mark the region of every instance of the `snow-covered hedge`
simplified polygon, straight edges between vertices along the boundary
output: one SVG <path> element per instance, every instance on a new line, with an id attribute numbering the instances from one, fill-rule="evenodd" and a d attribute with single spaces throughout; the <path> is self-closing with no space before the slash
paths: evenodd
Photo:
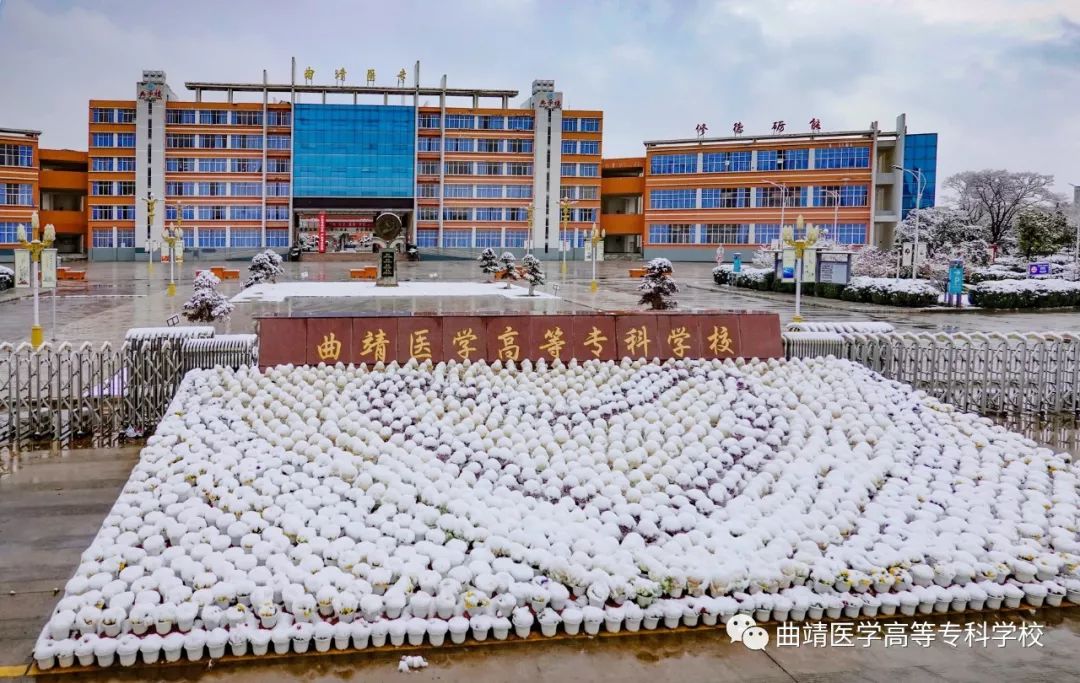
<path id="1" fill-rule="evenodd" d="M 969 291 L 969 300 L 972 305 L 981 307 L 1002 309 L 1025 308 L 1073 307 L 1080 306 L 1080 282 L 1057 279 L 1026 279 L 981 282 Z"/>
<path id="2" fill-rule="evenodd" d="M 1008 266 L 999 264 L 995 264 L 984 268 L 977 268 L 969 270 L 965 272 L 965 280 L 973 285 L 982 282 L 1008 280 L 1019 280 L 1027 278 L 1027 273 L 1022 271 L 1018 271 Z"/>
<path id="3" fill-rule="evenodd" d="M 771 290 L 775 272 L 770 268 L 759 268 L 743 266 L 739 273 L 734 273 L 730 264 L 723 264 L 713 269 L 714 281 L 718 284 L 729 284 L 739 287 L 763 290 Z"/>
<path id="4" fill-rule="evenodd" d="M 927 280 L 859 277 L 854 277 L 844 289 L 841 298 L 848 301 L 908 307 L 923 307 L 935 305 L 942 293 L 935 283 Z"/>

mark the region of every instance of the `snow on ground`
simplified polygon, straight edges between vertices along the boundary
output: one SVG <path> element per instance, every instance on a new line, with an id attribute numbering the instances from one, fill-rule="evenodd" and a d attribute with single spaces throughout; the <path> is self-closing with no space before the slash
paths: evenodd
<path id="1" fill-rule="evenodd" d="M 508 289 L 501 283 L 452 282 L 436 280 L 429 282 L 400 282 L 397 287 L 379 287 L 373 282 L 291 282 L 258 284 L 243 290 L 232 298 L 232 302 L 282 302 L 288 298 L 309 297 L 343 298 L 358 297 L 431 297 L 456 296 L 464 297 L 497 296 L 512 298 L 527 296 L 528 289 L 515 286 Z M 536 298 L 554 299 L 558 297 L 536 290 Z"/>
<path id="2" fill-rule="evenodd" d="M 144 662 L 236 654 L 358 648 L 518 636 L 717 624 L 741 610 L 759 619 L 794 620 L 903 614 L 1080 602 L 1077 473 L 1069 458 L 840 359 L 736 363 L 716 361 L 590 363 L 512 368 L 482 363 L 396 366 L 210 370 L 189 372 L 34 648 L 39 667 Z"/>

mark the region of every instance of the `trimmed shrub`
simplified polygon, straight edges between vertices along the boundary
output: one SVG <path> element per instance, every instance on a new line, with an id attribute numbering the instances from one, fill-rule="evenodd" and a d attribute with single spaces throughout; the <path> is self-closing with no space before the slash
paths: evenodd
<path id="1" fill-rule="evenodd" d="M 843 290 L 841 298 L 848 301 L 905 307 L 925 307 L 937 304 L 942 291 L 933 283 L 925 280 L 855 277 Z"/>
<path id="2" fill-rule="evenodd" d="M 1080 306 L 1080 283 L 1057 279 L 1028 279 L 1020 280 L 984 281 L 974 286 L 969 292 L 969 300 L 972 305 L 984 308 L 1001 309 L 1072 307 Z"/>

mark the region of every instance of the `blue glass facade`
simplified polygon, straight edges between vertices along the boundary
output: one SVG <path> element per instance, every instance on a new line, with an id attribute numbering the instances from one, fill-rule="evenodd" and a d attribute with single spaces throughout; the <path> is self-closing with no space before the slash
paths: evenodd
<path id="1" fill-rule="evenodd" d="M 414 184 L 415 134 L 415 109 L 409 106 L 381 105 L 338 105 L 296 104 L 294 123 L 294 197 L 412 197 Z"/>
<path id="2" fill-rule="evenodd" d="M 904 167 L 913 170 L 917 169 L 922 173 L 924 181 L 920 208 L 935 207 L 936 183 L 937 133 L 909 134 L 905 136 L 904 151 Z M 903 173 L 902 218 L 906 218 L 910 211 L 917 207 L 918 197 L 917 179 L 910 173 Z"/>

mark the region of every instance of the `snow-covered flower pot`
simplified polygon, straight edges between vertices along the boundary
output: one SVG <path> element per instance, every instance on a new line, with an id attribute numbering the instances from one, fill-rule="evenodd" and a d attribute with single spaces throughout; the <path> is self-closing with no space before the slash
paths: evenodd
<path id="1" fill-rule="evenodd" d="M 93 652 L 97 665 L 103 667 L 111 666 L 115 658 L 118 641 L 115 639 L 107 637 L 102 637 L 93 642 Z"/>
<path id="2" fill-rule="evenodd" d="M 183 646 L 185 655 L 189 661 L 197 661 L 202 658 L 207 640 L 207 632 L 201 629 L 191 629 L 184 635 Z"/>
<path id="3" fill-rule="evenodd" d="M 1050 607 L 1060 607 L 1066 595 L 1066 589 L 1057 583 L 1048 581 L 1043 584 L 1047 591 L 1045 598 L 1045 604 Z"/>
<path id="4" fill-rule="evenodd" d="M 230 653 L 235 656 L 243 656 L 247 654 L 249 646 L 251 630 L 243 625 L 238 624 L 228 629 L 228 641 Z"/>
<path id="5" fill-rule="evenodd" d="M 435 618 L 427 619 L 426 626 L 426 631 L 428 639 L 431 645 L 436 647 L 440 646 L 444 643 L 447 632 L 449 628 L 447 621 Z"/>
<path id="6" fill-rule="evenodd" d="M 885 593 L 877 596 L 880 602 L 879 613 L 882 616 L 891 616 L 895 615 L 900 605 L 900 600 L 898 595 L 890 593 Z"/>
<path id="7" fill-rule="evenodd" d="M 47 629 L 51 638 L 57 641 L 68 638 L 75 626 L 76 616 L 75 612 L 71 610 L 65 610 L 57 613 L 52 616 L 47 625 Z"/>
<path id="8" fill-rule="evenodd" d="M 252 655 L 264 655 L 268 651 L 272 636 L 272 632 L 264 629 L 254 629 L 249 634 L 249 639 Z"/>
<path id="9" fill-rule="evenodd" d="M 229 642 L 229 632 L 223 628 L 219 627 L 210 631 L 207 635 L 206 643 L 208 655 L 212 659 L 217 659 L 223 657 L 227 646 Z"/>
<path id="10" fill-rule="evenodd" d="M 558 627 L 562 620 L 559 614 L 553 609 L 549 607 L 542 612 L 537 618 L 539 622 L 542 635 L 546 637 L 551 637 L 556 635 Z M 640 618 L 637 623 L 640 624 Z"/>
<path id="11" fill-rule="evenodd" d="M 584 618 L 582 611 L 575 607 L 567 607 L 561 614 L 565 632 L 569 635 L 577 635 Z M 656 622 L 659 618 L 658 615 L 653 622 L 652 628 L 655 628 Z M 646 616 L 646 623 L 648 623 L 648 619 Z"/>
<path id="12" fill-rule="evenodd" d="M 392 646 L 400 646 L 405 643 L 408 626 L 408 620 L 403 618 L 396 618 L 388 621 L 388 632 L 389 641 Z"/>
<path id="13" fill-rule="evenodd" d="M 284 654 L 289 652 L 292 640 L 292 633 L 289 625 L 282 622 L 269 631 L 271 636 L 270 640 L 275 654 Z"/>
<path id="14" fill-rule="evenodd" d="M 599 631 L 600 627 L 604 620 L 604 611 L 598 607 L 590 605 L 582 609 L 583 621 L 583 626 L 584 630 L 587 635 L 597 635 Z M 678 618 L 676 618 L 676 623 L 678 622 Z"/>
<path id="15" fill-rule="evenodd" d="M 482 642 L 486 639 L 492 627 L 492 618 L 486 615 L 477 615 L 469 619 L 469 624 L 471 635 L 475 641 Z"/>
<path id="16" fill-rule="evenodd" d="M 510 632 L 513 627 L 513 624 L 510 618 L 503 616 L 490 618 L 491 622 L 491 633 L 495 640 L 504 640 L 508 637 Z"/>
<path id="17" fill-rule="evenodd" d="M 64 640 L 55 641 L 56 654 L 57 662 L 57 666 L 61 668 L 66 668 L 74 665 L 75 657 L 74 653 L 77 641 L 69 638 Z M 158 638 L 156 635 L 152 637 Z"/>
<path id="18" fill-rule="evenodd" d="M 1024 601 L 1029 605 L 1036 608 L 1041 607 L 1044 603 L 1048 592 L 1047 588 L 1042 584 L 1034 583 L 1025 584 L 1022 588 L 1024 595 Z"/>
<path id="19" fill-rule="evenodd" d="M 461 616 L 454 616 L 448 622 L 448 629 L 450 633 L 452 643 L 456 644 L 460 644 L 464 643 L 471 625 L 469 620 Z"/>
<path id="20" fill-rule="evenodd" d="M 77 659 L 80 666 L 88 667 L 94 665 L 94 644 L 98 638 L 95 634 L 87 634 L 80 637 L 76 642 L 74 654 Z"/>
<path id="21" fill-rule="evenodd" d="M 528 637 L 535 620 L 532 611 L 528 608 L 521 607 L 514 610 L 512 616 L 511 620 L 516 636 L 523 639 Z M 547 604 L 547 599 L 545 599 L 543 604 Z"/>
<path id="22" fill-rule="evenodd" d="M 42 640 L 37 642 L 34 648 L 34 661 L 39 670 L 45 671 L 52 669 L 56 662 L 56 654 L 57 648 L 52 641 Z"/>
<path id="23" fill-rule="evenodd" d="M 327 652 L 330 648 L 335 635 L 335 626 L 326 621 L 315 624 L 312 636 L 316 651 L 319 652 Z"/>

